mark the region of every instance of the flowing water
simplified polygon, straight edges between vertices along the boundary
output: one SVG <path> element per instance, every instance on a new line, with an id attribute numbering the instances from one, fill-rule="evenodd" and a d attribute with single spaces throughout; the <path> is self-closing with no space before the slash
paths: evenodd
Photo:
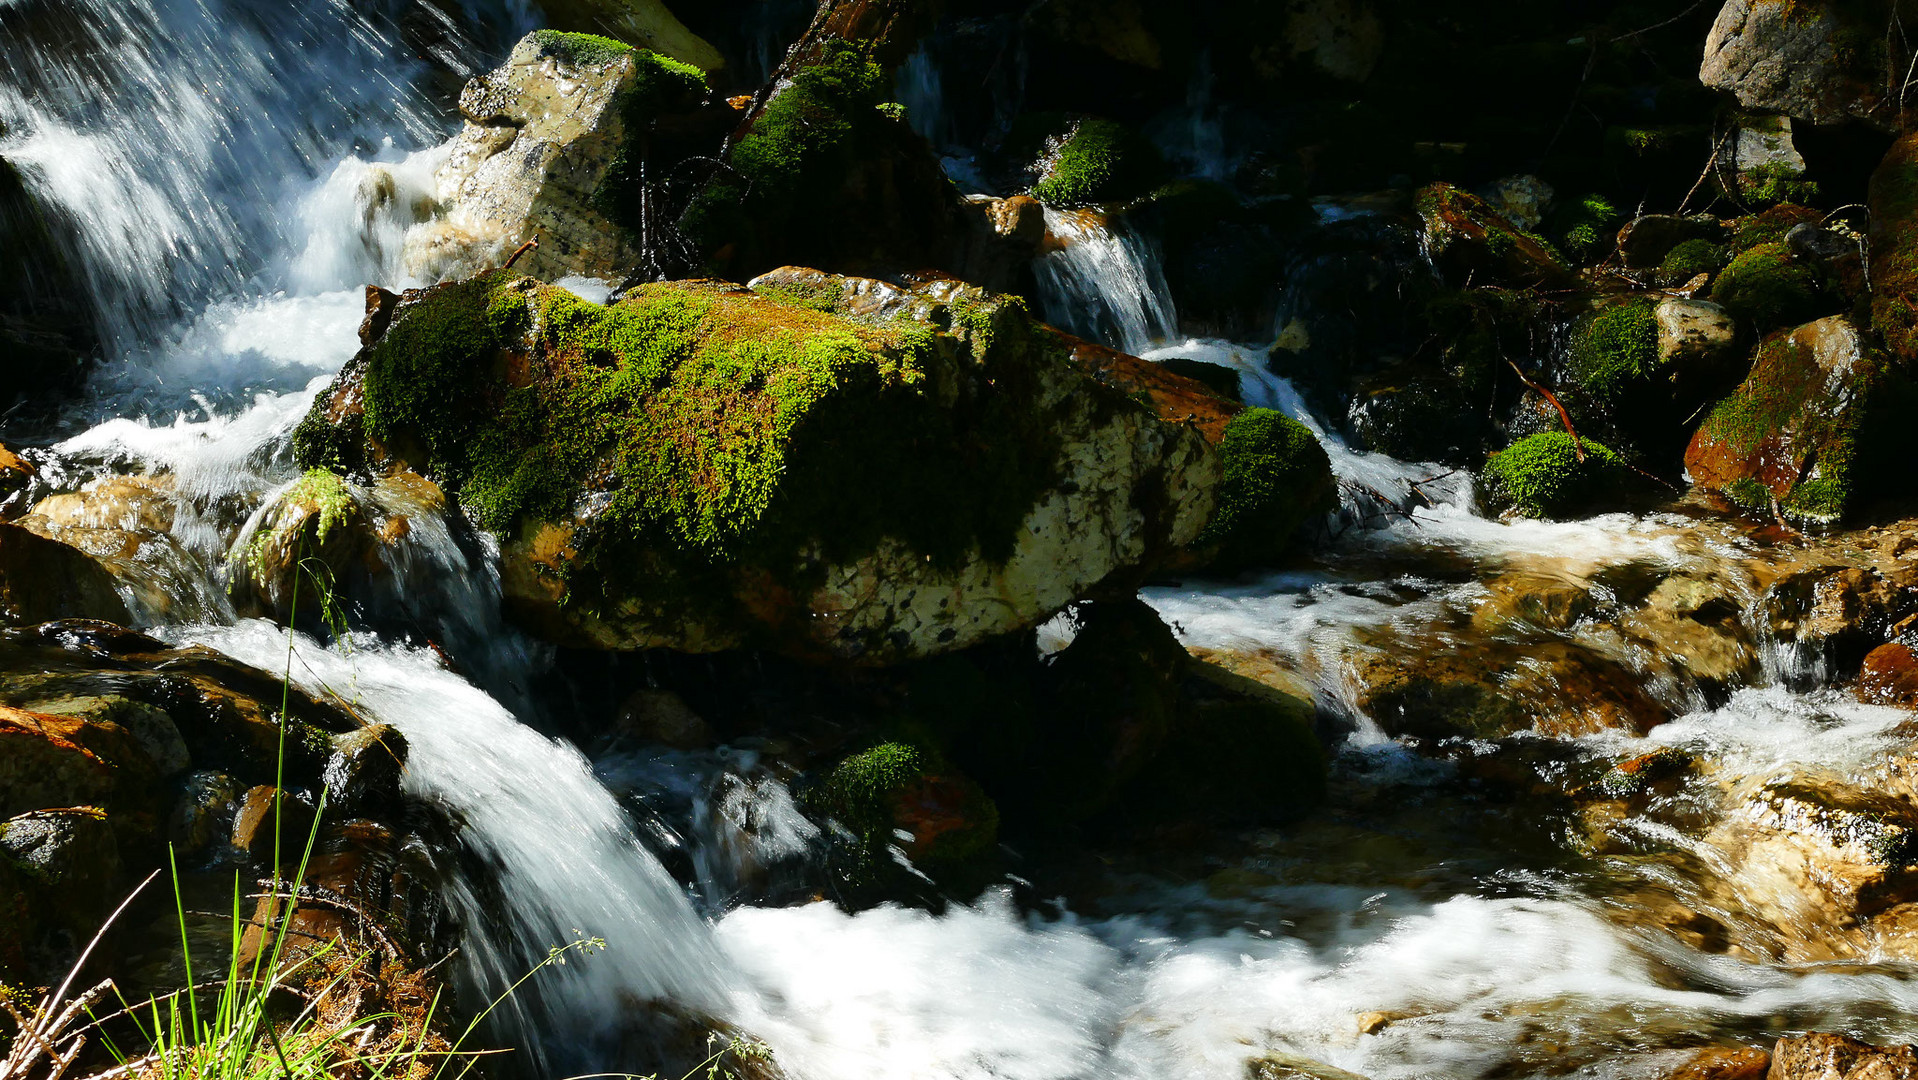
<path id="1" fill-rule="evenodd" d="M 1047 213 L 1054 245 L 1035 268 L 1050 321 L 1149 358 L 1190 357 L 1236 368 L 1247 399 L 1305 420 L 1327 445 L 1342 492 L 1320 559 L 1281 574 L 1157 587 L 1145 594 L 1191 645 L 1257 650 L 1303 675 L 1347 726 L 1327 810 L 1298 826 L 1221 839 L 1215 851 L 1115 857 L 1069 900 L 1019 904 L 1010 885 L 935 913 L 888 906 L 851 915 L 828 903 L 765 899 L 802 892 L 824 832 L 799 812 L 777 765 L 750 748 L 691 754 L 625 746 L 595 760 L 521 722 L 515 692 L 542 657 L 500 626 L 489 551 L 449 521 L 429 517 L 397 582 L 433 601 L 420 610 L 467 668 L 489 672 L 484 691 L 417 642 L 362 633 L 326 644 L 221 608 L 224 551 L 292 475 L 289 430 L 354 348 L 364 283 L 401 286 L 426 274 L 400 255 L 451 122 L 432 67 L 402 43 L 397 26 L 433 5 L 255 0 L 0 1 L 0 150 L 60 228 L 116 357 L 37 457 L 46 493 L 124 472 L 168 477 L 181 564 L 208 584 L 204 603 L 143 614 L 171 638 L 210 645 L 268 669 L 348 698 L 410 740 L 409 789 L 457 821 L 464 854 L 447 896 L 465 931 L 462 978 L 484 995 L 497 992 L 554 948 L 584 936 L 606 944 L 513 1001 L 509 1032 L 554 1074 L 621 1062 L 611 1037 L 629 1011 L 665 1005 L 728 1022 L 765 1040 L 798 1080 L 1242 1077 L 1249 1057 L 1292 1052 L 1375 1078 L 1635 1074 L 1671 1047 L 1832 1025 L 1889 1038 L 1918 1038 L 1918 983 L 1905 963 L 1865 952 L 1844 963 L 1788 962 L 1758 950 L 1704 949 L 1664 925 L 1624 915 L 1631 890 L 1688 888 L 1629 858 L 1567 869 L 1548 831 L 1462 785 L 1458 761 L 1418 755 L 1384 736 L 1353 697 L 1349 665 L 1384 629 L 1416 636 L 1472 606 L 1485 574 L 1532 566 L 1574 578 L 1621 566 L 1697 567 L 1739 543 L 1673 515 L 1505 525 L 1476 516 L 1465 476 L 1352 449 L 1263 364 L 1262 349 L 1184 340 L 1150 238 L 1087 214 Z M 1572 759 L 1597 762 L 1670 745 L 1709 753 L 1731 782 L 1815 767 L 1845 772 L 1893 744 L 1902 716 L 1825 692 L 1793 693 L 1762 679 L 1645 736 L 1594 734 L 1565 745 Z M 492 61 L 529 16 L 515 4 L 484 13 L 500 40 L 438 39 L 437 67 L 457 73 Z M 1194 82 L 1194 153 L 1215 159 L 1205 84 Z M 1686 892 L 1685 901 L 1739 927 L 1735 903 Z M 937 116 L 937 81 L 928 69 L 911 75 L 927 115 Z M 677 881 L 657 856 L 673 847 L 693 871 Z"/>

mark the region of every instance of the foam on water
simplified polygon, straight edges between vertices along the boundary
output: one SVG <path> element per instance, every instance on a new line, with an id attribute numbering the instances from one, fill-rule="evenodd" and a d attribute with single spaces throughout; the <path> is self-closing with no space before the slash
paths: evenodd
<path id="1" fill-rule="evenodd" d="M 591 1062 L 620 1026 L 624 1009 L 657 1000 L 718 1015 L 734 980 L 727 961 L 675 882 L 639 842 L 618 804 L 575 749 L 523 725 L 487 694 L 442 667 L 434 653 L 361 638 L 330 648 L 265 622 L 248 620 L 231 627 L 187 627 L 169 633 L 176 640 L 204 644 L 269 671 L 289 670 L 294 684 L 314 695 L 340 695 L 364 715 L 398 728 L 410 746 L 405 781 L 409 793 L 445 807 L 461 826 L 461 841 L 488 871 L 483 882 L 461 875 L 445 891 L 464 929 L 459 962 L 484 1001 L 497 996 L 555 948 L 583 936 L 605 939 L 605 953 L 543 973 L 532 993 L 516 994 L 505 1006 L 517 1023 L 517 1044 L 572 1065 Z"/>

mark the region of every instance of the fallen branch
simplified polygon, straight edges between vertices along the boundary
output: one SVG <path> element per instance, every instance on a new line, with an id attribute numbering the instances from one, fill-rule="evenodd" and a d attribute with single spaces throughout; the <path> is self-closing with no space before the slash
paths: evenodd
<path id="1" fill-rule="evenodd" d="M 536 238 L 528 240 L 517 249 L 504 265 L 503 269 L 511 269 L 520 258 L 530 251 L 538 249 L 539 244 Z"/>
<path id="2" fill-rule="evenodd" d="M 1580 437 L 1576 431 L 1568 411 L 1551 391 L 1526 376 L 1516 363 L 1508 359 L 1508 363 L 1522 383 L 1542 396 L 1557 409 L 1565 429 L 1572 439 L 1577 461 L 1583 463 L 1586 455 Z"/>

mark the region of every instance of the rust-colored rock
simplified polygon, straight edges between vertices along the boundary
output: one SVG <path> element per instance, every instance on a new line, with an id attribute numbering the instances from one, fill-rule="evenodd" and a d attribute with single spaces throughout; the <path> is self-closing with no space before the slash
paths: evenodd
<path id="1" fill-rule="evenodd" d="M 1771 1065 L 1773 1055 L 1765 1049 L 1743 1047 L 1708 1047 L 1697 1052 L 1691 1059 L 1669 1074 L 1664 1080 L 1764 1080 Z"/>
<path id="2" fill-rule="evenodd" d="M 1419 191 L 1414 206 L 1422 222 L 1426 249 L 1436 263 L 1462 280 L 1471 275 L 1488 276 L 1519 285 L 1567 284 L 1576 279 L 1570 266 L 1535 237 L 1521 231 L 1482 198 L 1446 183 L 1435 183 Z"/>
<path id="3" fill-rule="evenodd" d="M 1858 697 L 1865 702 L 1918 710 L 1918 654 L 1905 644 L 1891 643 L 1876 648 L 1865 657 L 1857 688 Z"/>

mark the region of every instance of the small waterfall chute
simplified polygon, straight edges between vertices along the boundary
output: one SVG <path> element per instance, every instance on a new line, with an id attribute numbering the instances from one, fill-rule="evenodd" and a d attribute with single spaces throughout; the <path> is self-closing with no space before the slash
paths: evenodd
<path id="1" fill-rule="evenodd" d="M 1091 212 L 1047 209 L 1045 213 L 1048 249 L 1034 264 L 1044 316 L 1048 322 L 1074 334 L 1137 355 L 1169 339 L 1177 332 L 1177 314 L 1156 246 L 1118 219 Z"/>

